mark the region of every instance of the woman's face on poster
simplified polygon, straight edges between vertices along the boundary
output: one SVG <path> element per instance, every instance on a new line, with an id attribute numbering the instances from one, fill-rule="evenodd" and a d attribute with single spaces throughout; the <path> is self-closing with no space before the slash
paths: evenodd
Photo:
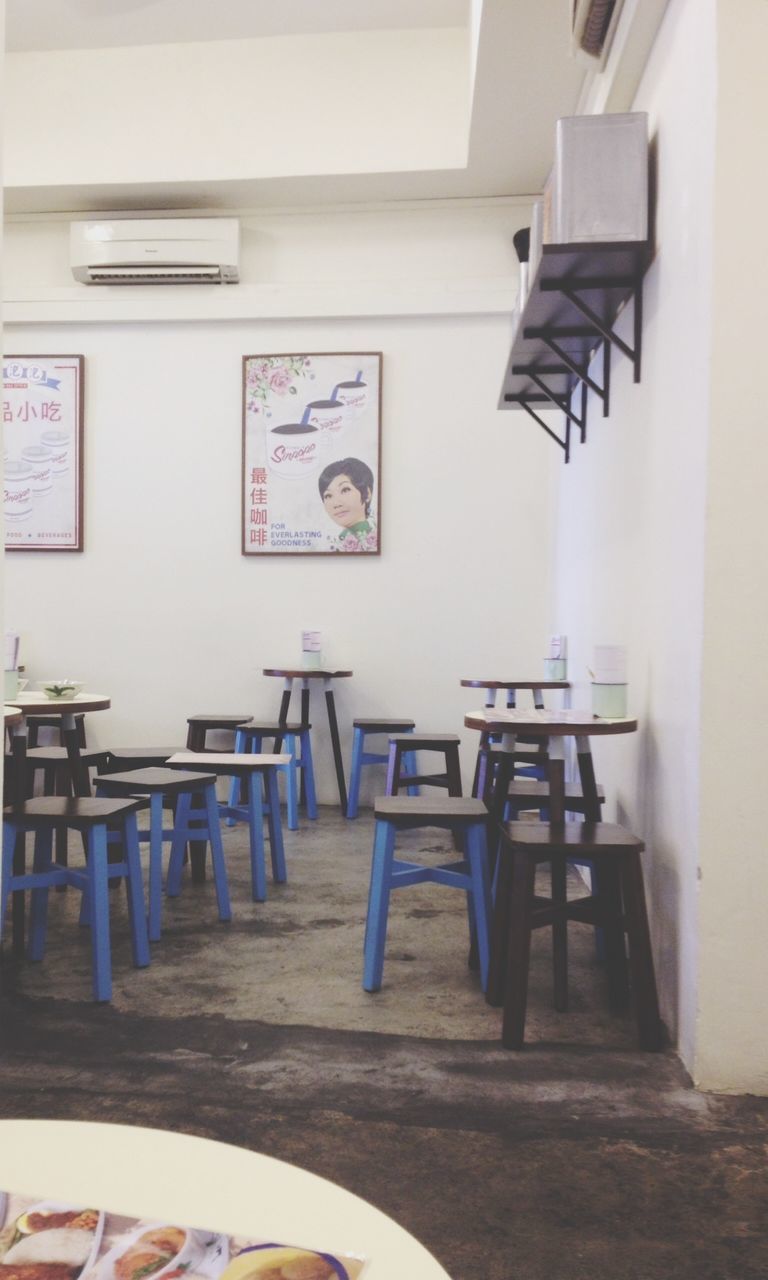
<path id="1" fill-rule="evenodd" d="M 366 503 L 370 495 L 367 489 L 362 493 L 344 473 L 330 481 L 323 494 L 323 501 L 326 512 L 334 522 L 346 528 L 366 520 Z"/>

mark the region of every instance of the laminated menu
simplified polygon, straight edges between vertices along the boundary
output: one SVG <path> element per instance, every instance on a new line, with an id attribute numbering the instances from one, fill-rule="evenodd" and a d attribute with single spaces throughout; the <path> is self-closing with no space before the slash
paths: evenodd
<path id="1" fill-rule="evenodd" d="M 365 1268 L 365 1260 L 355 1256 L 314 1251 L 310 1248 L 183 1227 L 171 1222 L 138 1220 L 93 1207 L 0 1192 L 0 1280 L 230 1280 L 358 1280 Z"/>

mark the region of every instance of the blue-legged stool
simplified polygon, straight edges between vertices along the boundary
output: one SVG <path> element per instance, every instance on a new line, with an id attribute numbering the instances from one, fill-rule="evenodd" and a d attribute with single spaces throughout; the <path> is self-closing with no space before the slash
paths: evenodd
<path id="1" fill-rule="evenodd" d="M 353 720 L 353 739 L 349 791 L 346 816 L 350 819 L 358 817 L 359 795 L 362 769 L 364 765 L 377 764 L 388 764 L 389 753 L 365 751 L 365 737 L 376 735 L 408 734 L 414 732 L 415 722 L 410 719 L 370 719 L 358 718 Z M 414 753 L 406 751 L 403 756 L 403 766 L 409 773 L 416 774 L 416 759 Z M 408 786 L 408 795 L 419 795 L 418 786 Z"/>
<path id="2" fill-rule="evenodd" d="M 289 764 L 279 767 L 286 780 L 286 824 L 289 830 L 298 830 L 299 812 L 300 779 L 303 779 L 306 814 L 308 819 L 316 820 L 318 815 L 314 777 L 310 732 L 312 726 L 308 723 L 280 723 L 276 721 L 262 722 L 252 721 L 237 728 L 235 736 L 235 751 L 256 754 L 262 753 L 263 742 L 265 738 L 273 740 L 273 752 L 290 756 Z M 239 789 L 237 781 L 233 779 L 230 791 L 230 806 L 238 809 Z M 236 819 L 232 817 L 227 819 L 227 824 L 232 825 Z"/>
<path id="3" fill-rule="evenodd" d="M 374 809 L 376 821 L 364 950 L 364 989 L 373 992 L 381 988 L 390 894 L 392 889 L 430 881 L 466 891 L 471 944 L 478 957 L 482 988 L 487 986 L 489 967 L 490 912 L 491 908 L 487 848 L 488 810 L 480 799 L 453 797 L 437 798 L 388 796 L 376 798 Z M 430 866 L 394 859 L 396 832 L 436 826 L 451 831 L 455 841 L 462 843 L 464 855 L 461 860 L 438 866 Z"/>
<path id="4" fill-rule="evenodd" d="M 91 927 L 92 949 L 93 995 L 98 1002 L 111 1000 L 112 985 L 108 881 L 117 877 L 126 879 L 133 961 L 135 967 L 146 967 L 150 961 L 140 860 L 136 813 L 146 805 L 142 799 L 123 800 L 48 796 L 28 800 L 4 811 L 2 858 L 2 891 L 0 897 L 0 919 L 4 918 L 9 896 L 13 891 L 32 889 L 28 957 L 36 961 L 43 959 L 46 937 L 49 888 L 62 884 L 74 886 L 83 893 L 86 918 Z M 83 833 L 87 849 L 86 867 L 80 869 L 59 865 L 53 861 L 53 835 L 58 824 Z M 32 831 L 35 837 L 32 872 L 14 871 L 13 866 L 17 837 Z M 108 862 L 108 827 L 119 826 L 124 856 L 120 861 Z"/>
<path id="5" fill-rule="evenodd" d="M 219 821 L 215 774 L 186 772 L 165 767 L 146 767 L 126 772 L 103 775 L 96 779 L 97 796 L 139 796 L 148 798 L 150 813 L 149 831 L 139 833 L 139 840 L 149 841 L 149 891 L 148 932 L 150 941 L 158 941 L 161 935 L 163 880 L 163 841 L 173 841 L 179 828 L 183 828 L 186 839 L 209 842 L 220 919 L 226 921 L 232 919 Z M 166 830 L 163 825 L 163 810 L 171 807 L 175 814 L 173 825 Z M 192 797 L 198 798 L 200 804 L 191 808 Z"/>
<path id="6" fill-rule="evenodd" d="M 180 752 L 168 759 L 169 768 L 186 770 L 199 768 L 218 777 L 229 778 L 245 788 L 246 800 L 243 805 L 217 804 L 218 817 L 225 818 L 246 819 L 248 823 L 252 892 L 253 901 L 265 901 L 267 894 L 264 831 L 265 816 L 269 836 L 272 873 L 274 883 L 286 883 L 287 875 L 283 841 L 277 776 L 279 770 L 290 763 L 288 754 L 238 753 L 234 752 L 212 753 Z M 173 897 L 179 892 L 183 862 L 185 840 L 192 838 L 182 830 L 189 813 L 190 797 L 182 797 L 176 817 L 176 828 L 172 842 L 167 881 L 167 893 Z M 200 810 L 191 809 L 191 818 L 195 818 Z M 264 790 L 268 800 L 262 799 Z"/>

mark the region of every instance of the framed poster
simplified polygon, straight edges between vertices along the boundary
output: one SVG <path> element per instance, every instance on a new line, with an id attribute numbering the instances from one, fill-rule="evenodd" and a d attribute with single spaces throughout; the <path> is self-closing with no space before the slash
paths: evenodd
<path id="1" fill-rule="evenodd" d="M 4 495 L 5 550 L 50 550 L 83 551 L 83 355 L 21 355 L 3 357 Z"/>
<path id="2" fill-rule="evenodd" d="M 242 553 L 248 555 L 357 553 L 376 556 L 380 551 L 380 453 L 381 353 L 259 354 L 243 357 L 243 464 Z"/>

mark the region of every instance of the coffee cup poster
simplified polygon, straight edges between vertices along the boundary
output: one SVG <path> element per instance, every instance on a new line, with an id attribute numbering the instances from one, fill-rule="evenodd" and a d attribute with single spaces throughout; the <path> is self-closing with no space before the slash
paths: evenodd
<path id="1" fill-rule="evenodd" d="M 11 551 L 44 550 L 81 551 L 83 547 L 83 498 L 82 494 L 83 424 L 83 356 L 44 355 L 3 356 L 3 419 L 5 547 Z"/>
<path id="2" fill-rule="evenodd" d="M 347 554 L 377 555 L 381 548 L 380 447 L 381 353 L 323 353 L 244 356 L 243 497 L 243 555 Z"/>

